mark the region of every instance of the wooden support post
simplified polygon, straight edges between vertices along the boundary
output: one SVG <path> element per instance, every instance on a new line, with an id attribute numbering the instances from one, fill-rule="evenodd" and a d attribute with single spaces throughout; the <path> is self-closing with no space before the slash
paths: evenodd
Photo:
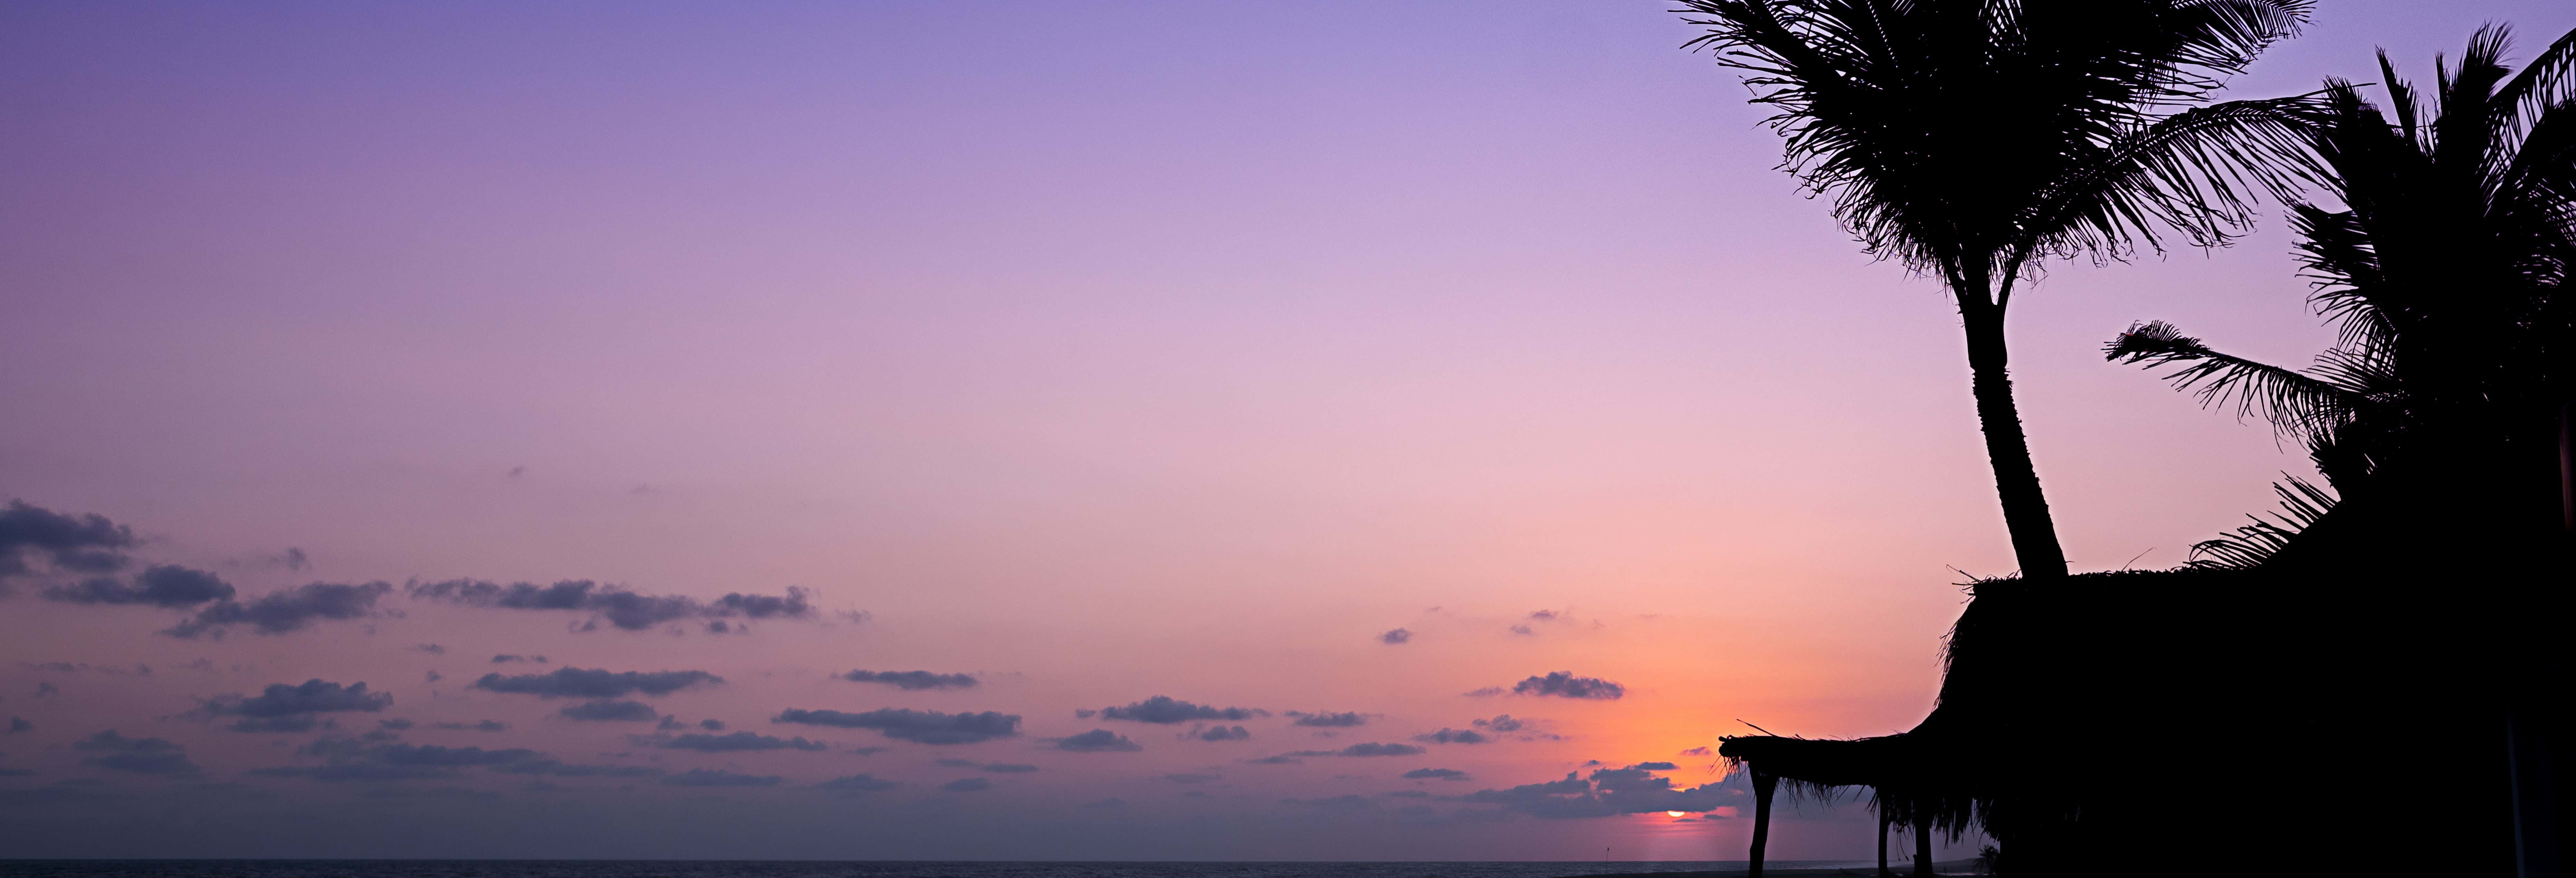
<path id="1" fill-rule="evenodd" d="M 1879 812 L 1877 846 L 1878 878 L 1893 878 L 1888 859 L 1888 838 L 1892 820 L 1889 810 L 1890 804 L 1882 797 Z"/>
<path id="2" fill-rule="evenodd" d="M 1769 829 L 1771 807 L 1778 778 L 1755 767 L 1752 776 L 1756 800 L 1755 821 L 1750 851 L 1750 864 L 1748 878 L 1761 878 Z"/>
<path id="3" fill-rule="evenodd" d="M 1931 824 L 1930 809 L 1918 800 L 1914 809 L 1913 820 L 1913 830 L 1915 834 L 1916 860 L 1914 875 L 1918 878 L 1931 878 L 1934 874 L 1932 864 L 1933 830 Z"/>

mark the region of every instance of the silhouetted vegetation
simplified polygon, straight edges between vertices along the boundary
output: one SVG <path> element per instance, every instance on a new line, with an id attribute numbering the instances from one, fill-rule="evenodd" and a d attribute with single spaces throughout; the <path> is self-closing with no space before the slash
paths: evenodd
<path id="1" fill-rule="evenodd" d="M 1815 192 L 1832 197 L 1836 215 L 1871 253 L 1942 281 L 1962 314 L 1975 399 L 2009 533 L 2023 576 L 2061 577 L 2067 569 L 2012 396 L 2004 324 L 2012 295 L 2052 257 L 2121 258 L 2137 247 L 2159 248 L 2163 232 L 2197 244 L 2215 244 L 2251 220 L 2253 196 L 2286 180 L 2266 158 L 2295 148 L 2297 100 L 2203 103 L 2208 95 L 2302 21 L 2306 0 L 1976 3 L 1891 0 L 1685 0 L 1722 63 L 1742 70 L 1788 144 L 1784 166 Z"/>
<path id="2" fill-rule="evenodd" d="M 2052 95 L 2091 94 L 2052 76 L 2137 76 L 2153 94 L 2172 73 L 2086 60 L 2156 43 L 2132 30 L 2213 26 L 2171 64 L 2223 74 L 2296 22 L 2303 6 L 2265 3 L 1723 2 L 1692 2 L 1767 103 L 1781 104 L 1792 169 L 1825 192 L 1866 245 L 1949 280 L 1970 326 L 1973 366 L 1983 306 L 1995 320 L 2023 263 L 1991 255 L 2085 252 L 2114 257 L 2132 239 L 2153 245 L 2146 218 L 2207 244 L 2248 217 L 2240 190 L 2187 189 L 2191 180 L 2283 184 L 2317 311 L 2337 322 L 2338 344 L 2298 371 L 2227 355 L 2165 323 L 2139 323 L 2106 346 L 2110 359 L 2155 367 L 2206 405 L 2261 419 L 2304 446 L 2332 491 L 2290 476 L 2275 486 L 2282 510 L 2196 547 L 2191 564 L 2171 570 L 2050 575 L 2025 545 L 2003 454 L 1995 458 L 2023 574 L 1969 583 L 1972 599 L 1951 632 L 1936 709 L 1909 732 L 1847 741 L 1764 735 L 1727 738 L 1720 752 L 1753 775 L 1761 811 L 1784 781 L 1794 795 L 1866 787 L 1887 825 L 1996 839 L 1983 861 L 2018 875 L 2148 872 L 2142 851 L 2187 836 L 2202 849 L 2242 852 L 2196 871 L 2386 871 L 2394 861 L 2444 859 L 2449 872 L 2556 876 L 2567 814 L 2556 807 L 2570 681 L 2564 650 L 2576 505 L 2567 419 L 2576 379 L 2576 306 L 2561 294 L 2576 263 L 2576 32 L 2514 72 L 2505 28 L 2483 27 L 2427 94 L 2401 79 L 2383 54 L 2375 85 L 2332 80 L 2311 99 L 2246 104 L 2262 121 L 2153 172 L 2129 214 L 2055 233 L 2034 214 L 2015 214 L 2043 167 L 1926 181 L 1910 175 L 1979 148 L 2045 165 L 2053 154 L 2018 138 L 2052 124 L 2069 131 L 2049 143 L 2109 144 L 2233 104 L 2157 116 L 2153 110 L 2207 93 L 2201 78 L 2099 130 L 2083 114 L 2051 115 Z M 2394 853 L 2383 827 L 2400 820 L 2421 845 Z M 2044 245 L 1986 250 L 2001 230 Z M 1901 130 L 1929 145 L 1876 144 Z M 2078 20 L 2121 30 L 2110 36 L 2064 25 Z M 2403 817 L 2358 818 L 2360 802 Z"/>

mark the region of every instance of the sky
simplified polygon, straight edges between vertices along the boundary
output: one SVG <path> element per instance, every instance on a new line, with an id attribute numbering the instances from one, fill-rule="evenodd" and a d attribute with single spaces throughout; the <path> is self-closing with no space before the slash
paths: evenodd
<path id="1" fill-rule="evenodd" d="M 1365 860 L 1740 859 L 1750 830 L 1744 786 L 1708 753 L 1727 734 L 1874 735 L 1907 729 L 1928 710 L 1963 581 L 2012 571 L 1970 402 L 1956 319 L 1936 284 L 1870 259 L 1777 167 L 1781 143 L 1665 3 L 1093 3 L 7 4 L 0 17 L 0 503 L 0 855 L 113 856 Z M 2276 211 L 2232 248 L 2054 265 L 2014 308 L 2015 379 L 2038 466 L 2075 568 L 2164 567 L 2269 503 L 2272 480 L 2310 472 L 2302 453 L 2098 353 L 2132 321 L 2163 318 L 2234 353 L 2298 365 L 2327 344 Z M 2417 80 L 2487 19 L 2517 24 L 2525 56 L 2576 24 L 2558 2 L 2330 2 L 2228 92 L 2275 97 L 2339 76 L 2371 82 L 2377 45 Z M 1875 824 L 1859 805 L 1800 802 L 1771 834 L 1774 858 L 1865 858 Z"/>

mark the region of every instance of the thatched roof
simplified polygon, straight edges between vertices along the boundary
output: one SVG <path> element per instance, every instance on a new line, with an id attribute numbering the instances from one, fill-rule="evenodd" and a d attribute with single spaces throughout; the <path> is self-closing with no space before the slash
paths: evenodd
<path id="1" fill-rule="evenodd" d="M 1867 788 L 1900 825 L 1923 820 L 1955 834 L 1984 822 L 1997 799 L 2014 790 L 2023 801 L 2060 801 L 2049 810 L 2075 809 L 2100 762 L 2133 756 L 2124 744 L 2107 740 L 2139 732 L 2130 718 L 2142 705 L 2170 701 L 2176 689 L 2193 689 L 2208 675 L 2198 670 L 2225 650 L 2208 650 L 2203 662 L 2175 649 L 2218 636 L 2252 616 L 2205 613 L 2212 601 L 2227 605 L 2245 596 L 2252 570 L 2186 569 L 2079 574 L 2056 582 L 2032 583 L 2008 577 L 1969 583 L 1972 599 L 1950 632 L 1936 708 L 1908 732 L 1857 739 L 1813 739 L 1773 734 L 1724 737 L 1719 751 L 1730 763 L 1781 779 L 1793 788 L 1830 795 L 1838 789 Z"/>

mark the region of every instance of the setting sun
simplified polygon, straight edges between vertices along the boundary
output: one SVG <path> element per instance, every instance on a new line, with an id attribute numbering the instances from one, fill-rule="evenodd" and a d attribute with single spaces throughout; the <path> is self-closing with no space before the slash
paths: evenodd
<path id="1" fill-rule="evenodd" d="M 1689 812 L 1679 811 L 1666 811 L 1667 817 L 1678 818 L 1684 817 Z"/>

